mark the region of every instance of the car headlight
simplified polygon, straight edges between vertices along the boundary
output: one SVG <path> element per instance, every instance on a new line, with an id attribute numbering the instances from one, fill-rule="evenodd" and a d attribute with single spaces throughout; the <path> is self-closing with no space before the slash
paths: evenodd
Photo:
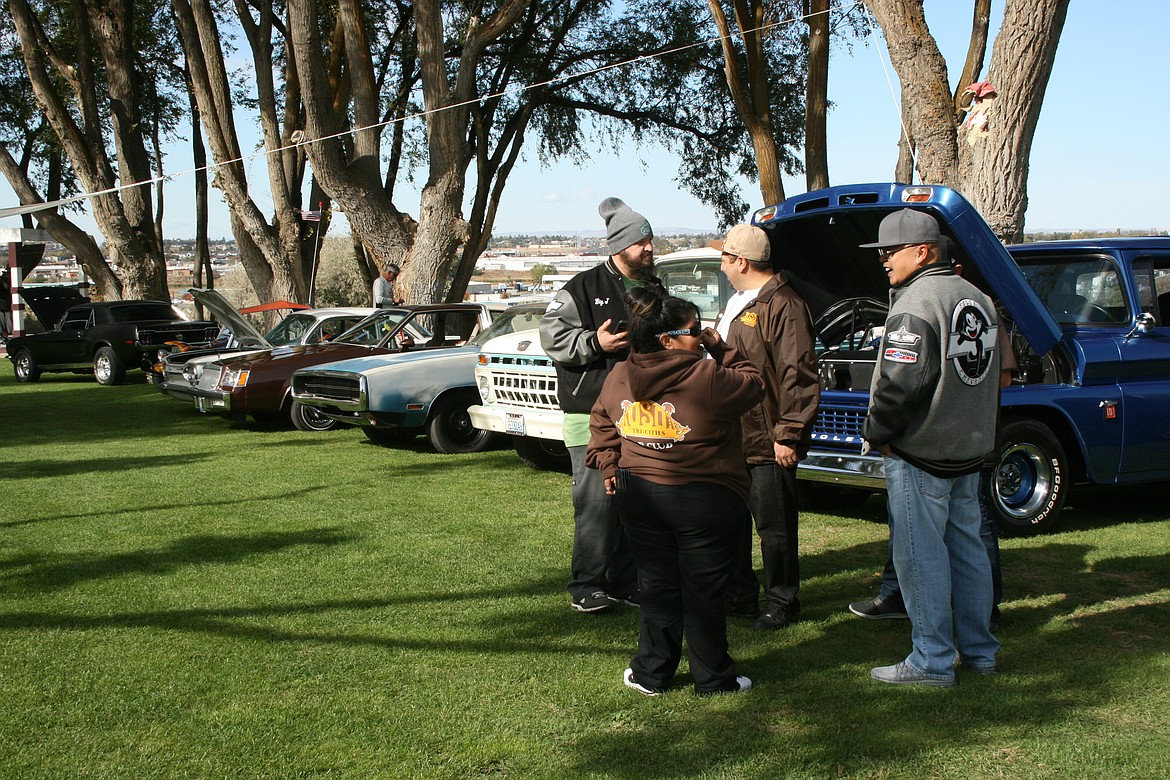
<path id="1" fill-rule="evenodd" d="M 219 385 L 222 390 L 229 390 L 237 388 L 242 388 L 246 386 L 249 378 L 249 370 L 246 368 L 239 368 L 225 367 L 222 371 L 221 376 L 219 381 Z"/>
<path id="2" fill-rule="evenodd" d="M 477 377 L 477 387 L 482 402 L 486 404 L 490 402 L 491 398 L 491 382 L 489 376 L 481 375 Z"/>
<path id="3" fill-rule="evenodd" d="M 202 364 L 189 365 L 189 364 L 183 367 L 182 373 L 185 380 L 190 384 L 194 385 L 198 384 L 203 374 L 204 368 Z"/>

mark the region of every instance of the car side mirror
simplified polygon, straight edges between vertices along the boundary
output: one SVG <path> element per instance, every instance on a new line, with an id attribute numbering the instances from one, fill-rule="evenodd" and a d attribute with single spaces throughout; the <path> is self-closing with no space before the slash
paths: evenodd
<path id="1" fill-rule="evenodd" d="M 1137 316 L 1135 327 L 1125 336 L 1127 340 L 1138 335 L 1147 335 L 1152 331 L 1156 324 L 1156 320 L 1152 314 L 1148 312 L 1143 312 Z"/>

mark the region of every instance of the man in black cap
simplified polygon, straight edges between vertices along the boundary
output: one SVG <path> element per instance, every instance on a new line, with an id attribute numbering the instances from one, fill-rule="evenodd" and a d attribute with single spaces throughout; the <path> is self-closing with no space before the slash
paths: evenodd
<path id="1" fill-rule="evenodd" d="M 927 213 L 904 208 L 885 217 L 879 225 L 878 241 L 861 247 L 876 249 L 891 286 L 889 311 L 871 387 L 870 408 L 862 431 L 867 444 L 883 454 L 894 565 L 912 627 L 912 651 L 902 662 L 870 670 L 873 678 L 884 683 L 950 687 L 956 685 L 955 661 L 982 674 L 994 674 L 999 641 L 991 634 L 992 585 L 990 565 L 980 534 L 979 469 L 994 447 L 1000 362 L 995 308 L 990 298 L 960 277 L 941 254 L 939 223 Z"/>
<path id="2" fill-rule="evenodd" d="M 590 411 L 612 366 L 627 357 L 625 289 L 641 283 L 661 284 L 653 275 L 653 233 L 649 222 L 617 197 L 603 199 L 598 210 L 606 224 L 609 259 L 575 276 L 557 293 L 538 326 L 542 347 L 554 362 L 558 383 L 558 401 L 564 413 L 564 440 L 570 455 L 573 475 L 574 533 L 571 580 L 568 585 L 574 611 L 601 612 L 619 603 L 636 604 L 637 576 L 633 558 L 611 496 L 607 496 L 600 472 L 585 466 L 584 459 L 589 437 Z"/>

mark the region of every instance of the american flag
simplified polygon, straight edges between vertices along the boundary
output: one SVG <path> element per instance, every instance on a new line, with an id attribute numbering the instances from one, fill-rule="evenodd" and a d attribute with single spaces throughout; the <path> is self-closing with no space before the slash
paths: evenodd
<path id="1" fill-rule="evenodd" d="M 300 216 L 303 222 L 320 222 L 322 218 L 323 212 L 319 210 L 312 211 L 308 210 L 300 210 Z"/>

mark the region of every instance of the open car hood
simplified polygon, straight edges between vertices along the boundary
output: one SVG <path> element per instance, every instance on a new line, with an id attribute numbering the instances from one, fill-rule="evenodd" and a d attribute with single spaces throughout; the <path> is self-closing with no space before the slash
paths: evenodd
<path id="1" fill-rule="evenodd" d="M 73 306 L 87 302 L 87 298 L 82 295 L 76 286 L 55 286 L 27 287 L 21 289 L 21 298 L 28 307 L 36 316 L 38 321 L 47 329 L 53 328 L 60 320 L 65 311 Z"/>
<path id="2" fill-rule="evenodd" d="M 217 291 L 208 289 L 190 288 L 189 291 L 197 302 L 208 311 L 221 326 L 228 328 L 242 346 L 270 348 L 274 346 Z"/>
<path id="3" fill-rule="evenodd" d="M 1061 329 L 1025 279 L 1015 261 L 975 209 L 955 191 L 939 186 L 916 186 L 885 183 L 834 187 L 795 196 L 780 204 L 756 211 L 751 221 L 769 234 L 774 268 L 786 271 L 794 288 L 807 301 L 823 345 L 833 347 L 870 326 L 883 325 L 889 293 L 888 279 L 874 249 L 862 249 L 858 246 L 875 240 L 882 217 L 906 206 L 927 211 L 939 221 L 951 257 L 963 265 L 963 276 L 1002 305 L 1038 355 L 1048 352 L 1061 338 Z"/>

